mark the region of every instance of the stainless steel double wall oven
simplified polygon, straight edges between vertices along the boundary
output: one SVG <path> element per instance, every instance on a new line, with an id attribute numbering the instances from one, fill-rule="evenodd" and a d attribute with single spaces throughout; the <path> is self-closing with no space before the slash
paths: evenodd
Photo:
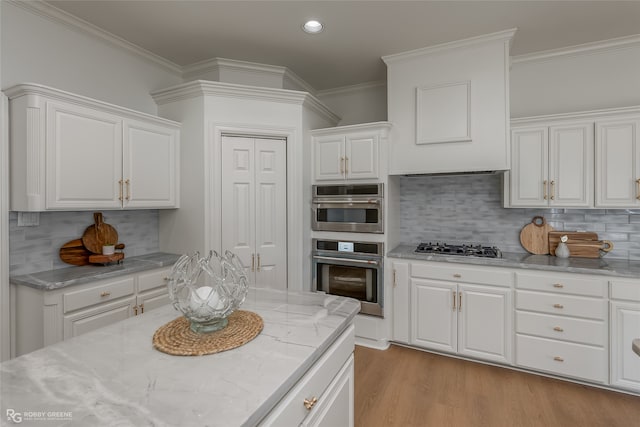
<path id="1" fill-rule="evenodd" d="M 357 241 L 313 238 L 313 289 L 331 294 L 355 298 L 361 301 L 361 313 L 383 317 L 383 286 L 384 276 L 383 272 L 384 258 L 383 243 L 379 242 L 366 241 L 366 234 L 375 234 L 384 233 L 384 213 L 383 184 L 351 184 L 313 185 L 312 220 L 312 229 L 316 231 L 349 232 L 362 233 L 363 238 Z"/>

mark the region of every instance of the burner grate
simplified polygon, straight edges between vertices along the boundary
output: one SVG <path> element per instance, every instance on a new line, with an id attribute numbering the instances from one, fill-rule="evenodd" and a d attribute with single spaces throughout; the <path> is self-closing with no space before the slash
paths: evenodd
<path id="1" fill-rule="evenodd" d="M 425 253 L 462 256 L 470 256 L 490 258 L 502 258 L 502 253 L 496 246 L 484 246 L 479 244 L 475 245 L 471 244 L 460 244 L 434 243 L 428 242 L 430 243 L 420 243 L 414 252 L 421 253 Z"/>

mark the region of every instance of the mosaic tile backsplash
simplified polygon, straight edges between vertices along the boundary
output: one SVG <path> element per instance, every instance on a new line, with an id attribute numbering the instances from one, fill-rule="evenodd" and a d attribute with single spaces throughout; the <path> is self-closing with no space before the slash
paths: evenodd
<path id="1" fill-rule="evenodd" d="M 600 239 L 609 240 L 614 243 L 614 250 L 606 254 L 607 258 L 640 260 L 640 209 L 506 209 L 502 207 L 502 184 L 500 175 L 464 175 L 460 176 L 427 176 L 401 177 L 400 221 L 401 241 L 405 243 L 433 242 L 462 243 L 469 242 L 496 245 L 505 252 L 526 253 L 519 240 L 520 230 L 536 215 L 544 216 L 549 224 L 558 230 L 596 231 Z"/>
<path id="2" fill-rule="evenodd" d="M 39 226 L 18 227 L 18 212 L 10 212 L 9 225 L 10 275 L 16 275 L 25 274 L 72 266 L 61 261 L 58 255 L 59 249 L 64 243 L 81 237 L 87 226 L 93 224 L 93 212 L 43 212 L 39 214 Z M 134 211 L 103 211 L 104 221 L 116 228 L 119 236 L 119 242 L 125 244 L 124 250 L 126 257 L 141 255 L 159 251 L 159 215 L 158 210 L 136 210 Z"/>

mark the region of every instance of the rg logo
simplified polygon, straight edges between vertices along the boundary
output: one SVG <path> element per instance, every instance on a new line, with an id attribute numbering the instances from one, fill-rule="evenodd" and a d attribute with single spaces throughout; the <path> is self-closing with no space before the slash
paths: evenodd
<path id="1" fill-rule="evenodd" d="M 22 414 L 12 409 L 7 409 L 6 412 L 6 416 L 8 421 L 12 421 L 14 423 L 21 423 L 23 419 L 22 418 Z"/>

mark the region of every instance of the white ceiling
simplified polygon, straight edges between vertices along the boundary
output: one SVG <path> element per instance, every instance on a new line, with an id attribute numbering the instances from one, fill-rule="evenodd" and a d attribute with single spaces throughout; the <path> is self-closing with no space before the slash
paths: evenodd
<path id="1" fill-rule="evenodd" d="M 385 68 L 381 56 L 517 27 L 511 54 L 517 55 L 640 33 L 640 1 L 265 1 L 153 1 L 51 0 L 51 4 L 175 63 L 185 65 L 216 57 L 255 62 L 288 67 L 318 90 L 326 89 L 385 79 Z M 326 30 L 318 35 L 307 35 L 300 30 L 303 21 L 313 17 L 324 22 Z"/>

